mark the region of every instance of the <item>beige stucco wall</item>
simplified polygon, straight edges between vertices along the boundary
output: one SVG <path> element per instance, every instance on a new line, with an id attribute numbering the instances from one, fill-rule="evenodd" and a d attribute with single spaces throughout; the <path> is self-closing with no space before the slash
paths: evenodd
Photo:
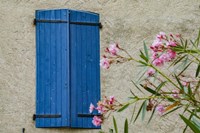
<path id="1" fill-rule="evenodd" d="M 65 8 L 88 10 L 100 13 L 102 22 L 104 26 L 101 32 L 101 48 L 105 48 L 109 42 L 115 40 L 119 42 L 121 46 L 127 49 L 133 55 L 135 55 L 135 51 L 142 46 L 142 41 L 145 40 L 151 42 L 155 34 L 160 31 L 181 33 L 186 37 L 193 37 L 195 36 L 200 25 L 200 0 L 0 0 L 0 133 L 21 133 L 22 128 L 26 128 L 26 133 L 94 133 L 98 132 L 97 130 L 67 129 L 36 129 L 32 120 L 32 115 L 35 111 L 35 28 L 32 24 L 34 17 L 34 13 L 36 9 Z M 129 95 L 129 90 L 134 88 L 129 81 L 135 77 L 136 77 L 137 69 L 133 69 L 135 65 L 130 63 L 117 66 L 117 65 L 112 66 L 110 70 L 102 70 L 101 74 L 102 82 L 102 95 L 114 95 L 121 101 L 125 101 L 127 96 Z M 180 133 L 184 127 L 176 115 L 164 118 L 164 120 L 158 118 L 154 119 L 152 123 L 148 125 L 139 121 L 134 125 L 130 125 L 130 133 Z M 121 128 L 125 117 L 129 118 L 132 109 L 128 109 L 128 110 L 117 116 L 117 121 Z M 105 130 L 112 126 L 112 121 L 108 120 L 103 126 Z"/>

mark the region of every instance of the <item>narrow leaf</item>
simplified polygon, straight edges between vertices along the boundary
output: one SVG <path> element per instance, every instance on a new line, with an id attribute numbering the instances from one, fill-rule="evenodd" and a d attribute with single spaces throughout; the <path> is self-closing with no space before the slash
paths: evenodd
<path id="1" fill-rule="evenodd" d="M 127 108 L 129 105 L 129 103 L 126 104 L 119 109 L 118 112 L 120 112 Z"/>
<path id="2" fill-rule="evenodd" d="M 184 56 L 178 58 L 173 61 L 173 63 L 171 63 L 171 65 L 167 68 L 171 68 L 169 67 L 174 66 L 186 57 L 188 55 L 184 55 Z"/>
<path id="3" fill-rule="evenodd" d="M 179 106 L 177 107 L 172 110 L 171 110 L 163 115 L 161 116 L 163 117 L 177 110 L 183 106 Z"/>
<path id="4" fill-rule="evenodd" d="M 200 63 L 199 63 L 197 68 L 195 76 L 197 77 L 199 75 L 200 69 Z"/>
<path id="5" fill-rule="evenodd" d="M 183 131 L 183 133 L 185 133 L 188 127 L 188 125 L 186 125 Z M 188 120 L 190 121 L 193 115 L 191 113 Z"/>
<path id="6" fill-rule="evenodd" d="M 156 92 L 158 93 L 163 86 L 168 82 L 166 81 L 163 82 L 158 85 L 158 87 L 156 87 Z"/>
<path id="7" fill-rule="evenodd" d="M 154 108 L 150 117 L 148 121 L 148 125 L 149 124 L 153 117 L 155 112 L 156 108 Z"/>
<path id="8" fill-rule="evenodd" d="M 128 133 L 128 120 L 126 118 L 124 126 L 124 133 Z"/>
<path id="9" fill-rule="evenodd" d="M 144 62 L 148 62 L 148 58 L 146 57 L 142 51 L 140 51 L 140 57 L 144 60 L 146 61 Z"/>
<path id="10" fill-rule="evenodd" d="M 144 101 L 141 106 L 139 110 L 138 111 L 138 112 L 134 121 L 135 122 L 140 114 L 144 104 L 145 104 L 145 101 Z"/>
<path id="11" fill-rule="evenodd" d="M 138 104 L 135 104 L 133 110 L 130 122 L 134 121 L 133 120 L 133 117 L 136 109 L 136 105 Z"/>
<path id="12" fill-rule="evenodd" d="M 192 61 L 178 74 L 178 76 L 182 74 L 192 63 Z"/>
<path id="13" fill-rule="evenodd" d="M 196 125 L 192 122 L 186 118 L 182 115 L 180 115 L 181 119 L 189 126 L 194 133 L 200 133 L 200 131 Z"/>
<path id="14" fill-rule="evenodd" d="M 147 59 L 149 60 L 148 50 L 145 42 L 143 42 L 145 54 Z"/>
<path id="15" fill-rule="evenodd" d="M 144 94 L 144 93 L 136 84 L 132 79 L 131 81 L 133 84 L 140 92 Z"/>
<path id="16" fill-rule="evenodd" d="M 113 121 L 115 132 L 116 133 L 118 133 L 118 130 L 116 121 L 114 115 L 113 117 Z"/>
<path id="17" fill-rule="evenodd" d="M 144 104 L 142 108 L 142 119 L 143 121 L 146 113 L 147 104 L 147 101 L 145 99 Z"/>
<path id="18" fill-rule="evenodd" d="M 184 89 L 183 86 L 177 76 L 175 74 L 175 77 L 180 87 L 181 88 L 178 88 L 183 90 Z"/>
<path id="19" fill-rule="evenodd" d="M 141 84 L 140 84 L 143 88 L 152 94 L 157 95 L 155 96 L 160 96 L 160 94 L 154 90 L 148 87 Z"/>
<path id="20" fill-rule="evenodd" d="M 113 133 L 113 129 L 109 129 L 109 133 Z"/>

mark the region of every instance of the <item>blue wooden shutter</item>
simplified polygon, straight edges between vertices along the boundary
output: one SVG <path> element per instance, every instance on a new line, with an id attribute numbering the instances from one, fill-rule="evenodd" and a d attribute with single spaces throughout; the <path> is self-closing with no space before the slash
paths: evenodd
<path id="1" fill-rule="evenodd" d="M 36 11 L 36 51 L 37 61 L 36 72 L 37 76 L 36 81 L 36 116 L 36 127 L 61 127 L 84 128 L 101 128 L 93 126 L 92 121 L 93 115 L 89 114 L 89 107 L 90 103 L 96 104 L 100 99 L 100 86 L 99 47 L 99 15 L 94 13 L 81 11 L 76 11 L 64 9 L 59 10 L 44 10 Z M 97 112 L 93 113 L 97 115 Z"/>
<path id="2" fill-rule="evenodd" d="M 71 52 L 70 56 L 71 62 L 71 115 L 71 127 L 76 128 L 101 128 L 99 127 L 95 127 L 92 123 L 92 115 L 89 114 L 89 107 L 90 103 L 96 104 L 100 99 L 100 78 L 99 57 L 99 53 L 100 55 L 99 48 L 99 26 L 91 25 L 99 22 L 99 15 L 94 13 L 81 11 L 70 11 L 70 22 L 91 23 L 87 25 L 74 23 L 70 23 L 70 46 Z M 97 114 L 97 112 L 94 113 Z"/>
<path id="3" fill-rule="evenodd" d="M 69 83 L 69 50 L 69 23 L 63 23 L 58 21 L 69 21 L 69 11 L 64 9 L 61 10 L 44 10 L 36 11 L 36 55 L 37 59 L 36 66 L 36 73 L 37 77 L 36 82 L 36 91 L 37 89 L 36 96 L 36 127 L 66 127 L 70 125 L 70 99 L 69 90 L 70 92 Z M 57 21 L 52 23 L 49 21 Z"/>

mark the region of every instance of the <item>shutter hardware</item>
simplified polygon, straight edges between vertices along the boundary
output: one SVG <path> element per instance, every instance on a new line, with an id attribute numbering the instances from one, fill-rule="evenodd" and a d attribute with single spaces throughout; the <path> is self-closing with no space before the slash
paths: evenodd
<path id="1" fill-rule="evenodd" d="M 86 25 L 95 26 L 99 26 L 100 29 L 104 28 L 102 27 L 104 26 L 100 23 L 96 23 L 84 22 L 72 22 L 61 20 L 40 20 L 34 19 L 33 23 L 35 26 L 37 22 L 46 23 L 67 23 L 81 25 Z"/>
<path id="2" fill-rule="evenodd" d="M 102 116 L 102 114 L 81 114 L 79 112 L 77 116 L 80 117 L 91 117 L 98 116 Z"/>
<path id="3" fill-rule="evenodd" d="M 35 122 L 36 118 L 60 118 L 62 116 L 59 114 L 53 114 L 55 115 L 50 114 L 40 115 L 33 114 L 33 119 Z"/>

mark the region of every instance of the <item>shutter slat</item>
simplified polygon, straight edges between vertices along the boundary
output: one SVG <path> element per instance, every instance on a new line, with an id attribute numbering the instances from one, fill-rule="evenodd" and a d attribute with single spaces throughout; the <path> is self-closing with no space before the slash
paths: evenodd
<path id="1" fill-rule="evenodd" d="M 88 32 L 87 28 L 85 28 L 89 26 L 81 26 L 81 29 L 80 34 L 78 30 L 77 32 L 82 36 L 82 46 L 80 50 L 82 50 L 82 55 L 79 56 L 80 59 L 80 56 L 82 60 L 81 65 L 82 67 L 81 72 L 82 70 L 81 76 L 82 82 L 81 87 L 79 91 L 79 95 L 81 96 L 82 100 L 82 106 L 80 106 L 82 110 L 77 109 L 77 113 L 80 112 L 85 112 L 86 109 L 85 108 L 87 104 L 87 100 L 88 100 L 86 93 L 87 93 L 87 81 L 89 77 L 87 77 L 87 70 L 88 64 L 86 63 L 87 53 L 87 49 L 90 48 L 86 44 L 88 40 L 87 36 Z M 77 21 L 81 21 L 81 22 L 85 20 L 87 20 L 87 16 L 84 16 L 81 12 L 77 12 L 77 19 L 78 17 Z M 87 124 L 87 118 L 81 118 L 82 122 L 81 124 L 78 124 L 78 126 L 86 126 Z M 77 117 L 77 114 L 76 115 Z"/>
<path id="2" fill-rule="evenodd" d="M 66 126 L 69 125 L 69 109 L 70 111 L 69 106 L 70 99 L 69 92 L 69 60 L 69 24 L 67 23 L 61 23 L 62 28 L 61 31 L 61 36 L 62 52 L 61 50 L 62 56 L 62 115 L 63 113 L 62 120 L 62 126 Z M 61 10 L 61 20 L 68 20 L 68 10 Z"/>
<path id="3" fill-rule="evenodd" d="M 77 94 L 76 96 L 77 89 L 76 85 L 77 85 L 76 75 L 76 71 L 71 71 L 71 97 L 74 97 L 74 99 L 71 98 L 71 125 L 76 125 L 77 121 L 77 119 L 75 119 L 77 105 L 75 104 L 78 103 Z M 71 53 L 76 53 L 76 48 L 77 48 L 76 44 L 77 45 L 75 41 L 73 41 L 71 40 L 76 40 L 76 26 L 74 25 L 70 25 L 70 44 L 71 52 L 70 50 L 71 54 L 70 53 L 71 62 L 70 60 L 71 65 L 70 63 L 71 68 L 76 69 L 74 70 L 78 69 L 75 67 L 77 67 L 76 62 L 76 54 L 71 55 L 73 54 Z M 72 16 L 70 12 L 70 22 L 71 20 L 71 19 L 75 19 L 75 15 Z"/>
<path id="4" fill-rule="evenodd" d="M 56 90 L 56 56 L 54 55 L 57 55 L 56 50 L 57 50 L 56 43 L 56 38 L 55 34 L 52 33 L 56 31 L 56 24 L 51 24 L 50 27 L 51 32 L 50 41 L 51 42 L 50 55 L 51 60 L 50 63 L 50 84 L 51 82 L 50 93 L 51 109 L 50 108 L 51 114 L 55 114 L 57 113 L 56 110 L 56 100 L 57 102 L 56 95 L 57 95 Z M 55 11 L 53 11 L 55 10 L 51 11 L 51 18 L 50 18 L 51 20 L 55 20 Z M 51 126 L 54 126 L 56 122 L 56 119 L 50 119 Z"/>
<path id="5" fill-rule="evenodd" d="M 45 35 L 44 37 L 45 32 L 44 27 L 45 29 L 44 24 L 40 24 L 38 25 L 39 29 L 38 28 L 39 32 L 39 45 L 38 43 L 40 51 L 39 55 L 38 59 L 39 57 L 39 63 L 38 61 L 39 66 L 38 67 L 39 70 L 38 77 L 41 79 L 37 82 L 39 82 L 39 88 L 41 89 L 38 89 L 38 98 L 37 96 L 38 104 L 39 106 L 37 111 L 39 112 L 35 112 L 39 114 L 39 113 L 43 114 L 45 113 L 44 110 L 44 91 L 43 87 L 44 89 L 44 84 L 42 84 L 43 80 L 45 80 L 44 75 L 42 72 L 44 68 L 44 63 L 45 59 L 44 61 L 45 53 L 45 46 L 40 44 L 44 43 L 43 42 Z M 44 118 L 40 118 L 42 119 L 36 119 L 36 126 L 41 127 L 45 126 L 44 125 Z M 44 12 L 39 14 L 39 18 L 41 19 L 45 18 L 45 16 Z M 37 124 L 38 122 L 38 126 Z"/>
<path id="6" fill-rule="evenodd" d="M 43 102 L 45 108 L 44 113 L 45 114 L 51 114 L 51 84 L 50 80 L 51 74 L 50 76 L 51 71 L 50 66 L 51 68 L 51 60 L 50 53 L 51 55 L 52 44 L 50 39 L 51 35 L 51 24 L 46 24 L 44 25 L 45 29 L 45 38 L 44 42 L 45 50 L 45 57 L 44 57 L 45 59 L 44 64 L 45 62 L 44 68 L 45 68 L 43 72 L 44 74 L 44 79 L 45 85 L 43 89 L 45 90 L 44 97 L 45 97 L 44 102 L 44 104 Z M 45 119 L 44 120 L 44 126 L 46 127 L 50 125 L 50 120 L 51 119 L 47 118 Z M 47 11 L 49 12 L 45 12 L 45 19 L 50 19 L 51 15 L 51 11 Z"/>
<path id="7" fill-rule="evenodd" d="M 56 29 L 55 33 L 56 41 L 56 48 L 57 46 L 56 55 L 57 55 L 56 58 L 56 84 L 57 82 L 56 87 L 56 102 L 57 100 L 56 105 L 56 112 L 59 114 L 61 114 L 61 104 L 57 104 L 60 103 L 62 103 L 62 98 L 61 93 L 62 95 L 61 80 L 62 82 L 61 77 L 62 72 L 61 71 L 62 66 L 61 64 L 62 60 L 61 56 L 62 58 L 61 49 L 62 49 L 61 38 L 60 33 L 61 35 L 61 28 L 62 28 L 60 23 L 59 23 L 57 24 L 56 25 Z M 55 12 L 56 14 L 56 18 L 54 19 L 56 19 L 60 18 L 61 14 L 61 11 L 60 10 L 56 10 Z M 56 124 L 55 122 L 56 127 L 62 125 L 62 119 L 57 119 Z"/>

